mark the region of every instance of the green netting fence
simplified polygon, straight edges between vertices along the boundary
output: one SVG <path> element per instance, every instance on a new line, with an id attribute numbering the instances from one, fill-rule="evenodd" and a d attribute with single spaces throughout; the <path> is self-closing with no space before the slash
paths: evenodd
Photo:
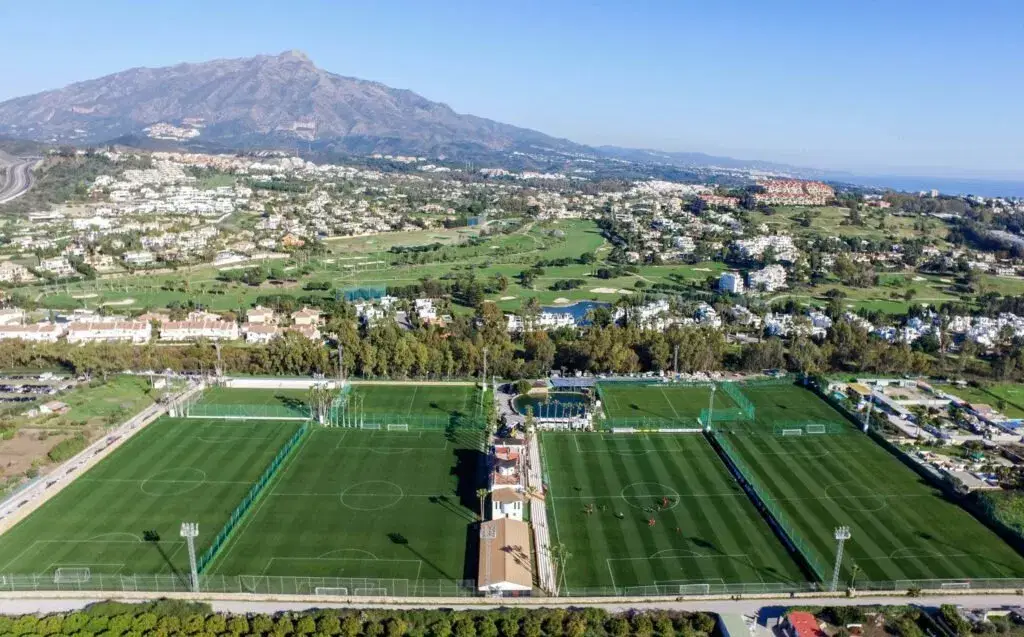
<path id="1" fill-rule="evenodd" d="M 215 537 L 212 543 L 197 560 L 197 568 L 200 573 L 211 563 L 220 549 L 227 541 L 242 519 L 263 493 L 265 488 L 273 478 L 277 471 L 295 448 L 310 431 L 311 425 L 307 420 L 283 446 L 254 484 L 238 506 L 234 509 L 225 525 Z"/>
<path id="2" fill-rule="evenodd" d="M 755 409 L 753 404 L 740 390 L 735 383 L 727 382 L 719 385 L 724 393 L 730 397 L 739 409 L 743 411 L 748 419 L 753 419 L 755 416 Z"/>
<path id="3" fill-rule="evenodd" d="M 271 420 L 308 420 L 312 418 L 311 410 L 308 404 L 297 400 L 293 403 L 265 404 L 241 404 L 196 402 L 186 406 L 184 415 L 188 418 L 231 419 L 243 420 L 248 419 Z"/>
<path id="4" fill-rule="evenodd" d="M 766 496 L 767 490 L 725 436 L 714 433 L 711 438 L 734 469 L 741 481 L 747 486 L 747 490 L 753 497 L 757 505 L 764 510 L 793 547 L 803 558 L 819 581 L 826 581 L 826 576 L 832 572 L 812 550 L 806 541 L 797 531 L 796 525 L 774 500 Z"/>
<path id="5" fill-rule="evenodd" d="M 712 427 L 716 423 L 736 422 L 746 420 L 750 418 L 746 411 L 740 408 L 717 408 L 711 411 L 707 408 L 701 409 L 699 420 L 706 427 Z"/>

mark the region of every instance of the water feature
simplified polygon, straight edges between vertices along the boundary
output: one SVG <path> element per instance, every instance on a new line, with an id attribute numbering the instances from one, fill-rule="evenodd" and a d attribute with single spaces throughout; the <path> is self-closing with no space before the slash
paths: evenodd
<path id="1" fill-rule="evenodd" d="M 528 407 L 532 409 L 533 415 L 538 418 L 568 418 L 581 415 L 585 412 L 588 399 L 585 395 L 574 392 L 552 392 L 547 394 L 521 395 L 513 399 L 513 406 L 519 414 L 525 414 Z"/>

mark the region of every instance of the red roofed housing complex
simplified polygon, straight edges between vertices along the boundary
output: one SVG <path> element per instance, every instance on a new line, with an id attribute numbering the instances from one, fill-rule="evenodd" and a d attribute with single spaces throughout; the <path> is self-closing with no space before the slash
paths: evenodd
<path id="1" fill-rule="evenodd" d="M 756 194 L 756 199 L 760 202 L 772 205 L 780 204 L 785 205 L 825 205 L 834 195 L 834 189 L 826 184 L 820 182 L 785 179 L 758 180 L 757 185 L 763 188 L 765 192 Z"/>

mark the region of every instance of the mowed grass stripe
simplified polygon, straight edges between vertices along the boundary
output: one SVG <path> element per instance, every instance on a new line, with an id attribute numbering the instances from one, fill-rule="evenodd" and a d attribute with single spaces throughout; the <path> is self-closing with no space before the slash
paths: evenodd
<path id="1" fill-rule="evenodd" d="M 731 435 L 730 439 L 745 462 L 756 472 L 769 492 L 763 496 L 775 500 L 797 527 L 797 532 L 826 565 L 831 565 L 835 552 L 834 527 L 843 524 L 851 526 L 854 537 L 847 543 L 842 578 L 849 578 L 856 563 L 862 580 L 888 581 L 898 579 L 941 579 L 975 577 L 1019 577 L 1024 574 L 1024 560 L 995 534 L 933 488 L 870 439 L 858 433 L 853 434 L 791 437 Z M 830 452 L 823 458 L 807 460 L 775 455 L 786 450 L 810 453 Z"/>
<path id="2" fill-rule="evenodd" d="M 0 544 L 0 563 L 9 572 L 27 573 L 41 572 L 56 564 L 95 564 L 94 573 L 104 572 L 104 565 L 124 564 L 116 570 L 123 574 L 156 573 L 187 569 L 187 557 L 180 550 L 179 526 L 183 520 L 198 521 L 201 531 L 197 548 L 203 550 L 283 442 L 295 431 L 296 423 L 262 423 L 273 436 L 257 443 L 229 445 L 227 450 L 189 439 L 204 426 L 202 420 L 177 420 L 164 418 L 149 426 L 7 533 Z M 142 541 L 146 531 L 154 531 L 160 538 L 159 545 Z"/>
<path id="3" fill-rule="evenodd" d="M 407 579 L 411 587 L 418 578 L 456 580 L 464 579 L 467 533 L 478 509 L 474 493 L 482 478 L 476 471 L 482 458 L 477 437 L 466 437 L 466 442 L 447 442 L 444 432 L 419 432 L 413 447 L 401 448 L 402 432 L 316 429 L 292 458 L 287 469 L 238 535 L 233 549 L 217 565 L 216 572 L 229 575 L 316 576 Z"/>
<path id="4" fill-rule="evenodd" d="M 604 438 L 597 434 L 576 434 L 581 449 L 596 451 L 603 445 L 609 453 L 581 453 L 571 434 L 544 433 L 541 440 L 549 476 L 552 513 L 559 537 L 574 555 L 566 570 L 570 591 L 581 593 L 584 587 L 610 586 L 613 572 L 618 589 L 656 584 L 711 582 L 752 583 L 762 581 L 803 581 L 799 569 L 731 477 L 706 440 L 701 435 L 624 435 L 620 438 Z M 658 510 L 663 492 L 669 489 L 679 495 L 671 497 L 676 505 L 667 511 Z M 617 449 L 647 450 L 647 453 L 610 453 Z M 629 487 L 634 494 L 628 503 L 621 495 Z M 582 512 L 592 502 L 597 512 L 589 515 Z M 657 521 L 654 527 L 647 526 L 651 516 Z M 600 512 L 601 504 L 607 505 L 608 512 Z M 651 512 L 641 510 L 644 506 L 656 508 Z M 623 512 L 622 521 L 614 515 Z"/>

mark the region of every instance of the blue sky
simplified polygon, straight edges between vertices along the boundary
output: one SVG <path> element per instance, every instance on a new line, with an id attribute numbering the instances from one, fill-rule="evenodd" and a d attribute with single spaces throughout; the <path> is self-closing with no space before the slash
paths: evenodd
<path id="1" fill-rule="evenodd" d="M 692 2 L 578 2 L 574 0 L 499 2 L 397 2 L 175 0 L 171 2 L 103 0 L 99 2 L 41 0 L 34 2 L 0 2 L 0 38 L 7 54 L 0 100 L 35 92 L 129 68 L 302 49 L 323 69 L 413 90 L 465 112 L 535 129 L 579 142 L 722 154 L 858 172 L 1024 179 L 1024 1 L 944 2 L 940 1 Z"/>

